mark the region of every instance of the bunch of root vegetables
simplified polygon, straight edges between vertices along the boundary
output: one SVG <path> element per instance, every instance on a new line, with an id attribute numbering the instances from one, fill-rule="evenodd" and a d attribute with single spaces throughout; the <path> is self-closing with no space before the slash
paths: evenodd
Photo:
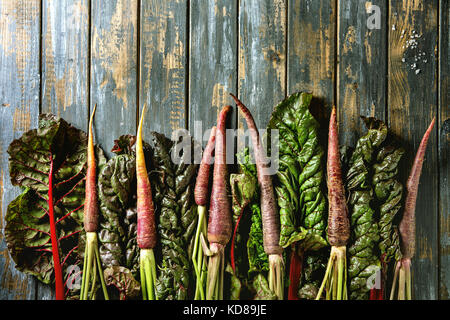
<path id="1" fill-rule="evenodd" d="M 238 167 L 227 164 L 226 120 L 233 107 L 225 106 L 218 115 L 217 124 L 213 127 L 199 166 L 175 165 L 167 159 L 174 145 L 156 132 L 154 146 L 147 145 L 142 139 L 146 107 L 142 110 L 137 135 L 121 136 L 112 150 L 118 155 L 105 165 L 103 157 L 94 145 L 92 126 L 95 108 L 91 116 L 87 139 L 82 135 L 84 165 L 80 172 L 66 180 L 84 182 L 84 204 L 63 212 L 58 201 L 53 199 L 61 183 L 52 181 L 63 161 L 53 157 L 48 168 L 39 169 L 39 174 L 50 177 L 44 183 L 48 197 L 33 189 L 35 184 L 24 179 L 24 170 L 32 170 L 15 153 L 19 145 L 32 144 L 32 139 L 48 139 L 36 151 L 56 149 L 57 139 L 48 137 L 56 123 L 60 126 L 66 123 L 53 118 L 42 122 L 38 131 L 30 133 L 12 143 L 9 150 L 12 183 L 26 188 L 24 194 L 8 206 L 6 236 L 11 254 L 19 269 L 55 285 L 56 299 L 176 299 L 216 300 L 221 299 L 326 299 L 335 300 L 358 299 L 412 299 L 411 265 L 415 250 L 415 205 L 427 143 L 434 124 L 434 118 L 418 147 L 403 196 L 403 186 L 398 177 L 398 169 L 404 150 L 381 120 L 362 117 L 367 127 L 367 134 L 361 137 L 354 148 L 344 148 L 339 146 L 336 108 L 332 108 L 328 131 L 328 143 L 320 140 L 322 129 L 308 110 L 312 95 L 307 93 L 296 93 L 285 99 L 274 110 L 267 129 L 279 131 L 279 171 L 274 176 L 269 169 L 270 162 L 268 151 L 275 149 L 265 145 L 250 111 L 239 99 L 232 95 L 249 128 L 252 148 L 240 154 Z M 49 229 L 41 232 L 31 225 L 25 228 L 18 227 L 27 223 L 23 200 L 28 192 L 36 192 L 45 205 L 38 204 L 46 214 L 39 218 L 49 222 Z M 69 276 L 64 274 L 68 259 L 80 266 L 81 287 L 69 286 Z M 85 228 L 62 234 L 61 223 L 65 217 L 76 213 L 83 218 L 76 221 Z M 31 246 L 21 234 L 33 229 L 43 240 Z M 32 263 L 23 263 L 25 250 L 33 250 L 42 254 Z M 80 235 L 71 246 L 61 242 L 65 234 Z M 42 275 L 42 257 L 50 268 Z M 370 285 L 377 274 L 378 285 Z M 63 190 L 60 194 L 67 195 L 72 190 Z"/>

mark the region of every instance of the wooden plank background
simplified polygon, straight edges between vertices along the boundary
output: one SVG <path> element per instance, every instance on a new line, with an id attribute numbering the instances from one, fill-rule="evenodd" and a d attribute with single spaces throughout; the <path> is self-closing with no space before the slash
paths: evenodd
<path id="1" fill-rule="evenodd" d="M 7 150 L 9 143 L 25 131 L 36 127 L 39 113 L 52 112 L 86 131 L 89 111 L 98 103 L 95 127 L 95 137 L 109 156 L 114 138 L 126 133 L 135 133 L 139 110 L 146 104 L 149 108 L 148 124 L 144 134 L 156 130 L 170 136 L 175 129 L 187 129 L 204 145 L 208 137 L 201 134 L 215 123 L 218 110 L 226 104 L 232 104 L 228 92 L 236 93 L 252 111 L 260 129 L 266 126 L 273 107 L 288 94 L 298 91 L 308 91 L 314 93 L 313 108 L 324 108 L 327 115 L 332 105 L 337 105 L 341 144 L 353 145 L 364 130 L 360 115 L 375 116 L 386 121 L 395 133 L 405 141 L 407 164 L 411 162 L 422 135 L 432 118 L 437 116 L 437 125 L 431 137 L 423 170 L 417 208 L 417 253 L 413 263 L 414 295 L 415 299 L 450 299 L 450 269 L 449 154 L 450 128 L 449 95 L 450 49 L 449 22 L 450 4 L 445 0 L 152 0 L 0 0 L 0 225 L 2 232 L 7 205 L 20 191 L 10 185 Z M 16 271 L 0 233 L 0 299 L 52 299 L 52 289 Z M 231 128 L 246 129 L 243 119 L 234 111 L 230 124 Z M 403 179 L 408 174 L 409 166 L 401 172 Z"/>

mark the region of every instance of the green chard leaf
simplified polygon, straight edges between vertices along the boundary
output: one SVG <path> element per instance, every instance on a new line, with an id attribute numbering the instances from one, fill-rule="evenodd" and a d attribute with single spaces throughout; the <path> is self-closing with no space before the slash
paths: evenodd
<path id="1" fill-rule="evenodd" d="M 110 287 L 115 287 L 119 293 L 119 299 L 123 300 L 137 299 L 141 297 L 140 284 L 134 277 L 129 269 L 124 267 L 118 266 L 112 266 L 104 269 L 104 276 L 106 285 Z"/>
<path id="2" fill-rule="evenodd" d="M 263 241 L 262 216 L 260 207 L 259 190 L 257 178 L 256 165 L 252 163 L 248 147 L 237 154 L 240 173 L 230 175 L 230 181 L 232 196 L 232 205 L 234 226 L 238 223 L 235 234 L 233 234 L 230 254 L 233 266 L 233 257 L 235 268 L 234 273 L 230 265 L 231 281 L 231 299 L 274 299 L 275 295 L 269 288 L 265 275 L 269 269 L 269 264 L 268 257 L 264 250 Z"/>
<path id="3" fill-rule="evenodd" d="M 325 233 L 327 218 L 326 198 L 323 192 L 324 168 L 323 170 L 324 152 L 319 140 L 319 124 L 309 111 L 312 95 L 304 92 L 293 94 L 280 103 L 273 112 L 268 125 L 269 136 L 270 130 L 277 129 L 279 136 L 279 169 L 277 175 L 278 179 L 274 179 L 274 184 L 277 196 L 278 205 L 280 209 L 280 222 L 281 226 L 280 239 L 280 245 L 285 248 L 298 241 L 305 251 L 309 249 L 316 250 L 327 245 L 325 238 Z"/>
<path id="4" fill-rule="evenodd" d="M 402 206 L 403 185 L 398 180 L 398 171 L 399 163 L 405 151 L 402 147 L 391 144 L 380 149 L 377 155 L 376 163 L 374 165 L 373 183 L 375 194 L 379 207 L 379 218 L 378 225 L 380 236 L 379 247 L 383 264 L 385 265 L 393 260 L 397 261 L 401 257 L 400 246 L 400 239 L 398 229 L 393 223 Z"/>
<path id="5" fill-rule="evenodd" d="M 65 121 L 51 114 L 42 114 L 39 118 L 38 128 L 27 131 L 20 138 L 13 141 L 8 148 L 10 175 L 12 184 L 23 188 L 24 192 L 9 204 L 6 215 L 5 236 L 8 248 L 18 270 L 33 275 L 39 280 L 47 284 L 54 283 L 54 274 L 52 248 L 50 232 L 49 209 L 53 209 L 56 226 L 56 235 L 58 239 L 59 252 L 63 271 L 64 282 L 68 281 L 69 271 L 75 266 L 80 266 L 83 256 L 83 211 L 85 191 L 84 186 L 84 181 L 86 170 L 87 150 L 87 135 L 82 131 L 72 126 Z M 97 164 L 100 171 L 106 160 L 101 149 L 96 146 Z M 68 291 L 68 296 L 73 296 L 77 290 Z M 53 203 L 49 204 L 49 196 L 51 192 L 53 197 Z"/>
<path id="6" fill-rule="evenodd" d="M 99 201 L 100 213 L 99 248 L 102 265 L 105 270 L 105 280 L 107 276 L 111 281 L 106 284 L 118 289 L 118 292 L 112 292 L 110 298 L 130 299 L 135 297 L 136 288 L 128 287 L 137 282 L 131 281 L 130 277 L 139 278 L 139 249 L 136 238 L 137 219 L 136 200 L 136 192 L 135 145 L 136 137 L 131 135 L 125 135 L 116 140 L 112 151 L 117 154 L 108 161 L 101 171 L 98 178 Z M 144 142 L 144 152 L 150 160 L 151 147 Z M 118 283 L 122 281 L 130 281 L 130 283 Z M 146 163 L 150 163 L 149 159 Z"/>
<path id="7" fill-rule="evenodd" d="M 301 299 L 314 300 L 317 296 L 326 267 L 329 254 L 328 248 L 323 248 L 312 254 L 308 254 L 303 261 L 302 274 L 299 285 L 298 297 Z"/>
<path id="8" fill-rule="evenodd" d="M 156 132 L 151 132 L 154 152 L 149 173 L 154 197 L 158 235 L 157 256 L 157 261 L 161 261 L 156 288 L 158 299 L 165 300 L 181 300 L 188 299 L 188 289 L 192 282 L 191 261 L 193 242 L 197 220 L 197 214 L 193 196 L 194 186 L 198 165 L 193 163 L 193 154 L 197 147 L 191 137 L 183 136 L 191 142 L 188 148 L 180 153 L 175 142 Z M 171 157 L 175 154 L 180 155 L 181 161 L 177 163 L 173 162 Z M 189 157 L 189 161 L 184 159 Z"/>
<path id="9" fill-rule="evenodd" d="M 248 274 L 257 273 L 269 272 L 269 264 L 268 255 L 265 253 L 263 243 L 263 231 L 261 210 L 259 204 L 253 203 L 251 206 L 251 223 L 249 237 L 247 243 L 247 248 L 249 264 Z"/>
<path id="10" fill-rule="evenodd" d="M 348 193 L 348 203 L 350 218 L 350 223 L 352 232 L 350 241 L 348 245 L 348 254 L 349 258 L 348 269 L 350 299 L 368 299 L 369 295 L 368 278 L 374 274 L 380 267 L 380 262 L 378 254 L 379 229 L 376 219 L 376 212 L 374 202 L 374 195 L 372 187 L 372 181 L 371 170 L 376 152 L 387 136 L 387 127 L 382 121 L 371 118 L 362 117 L 368 129 L 368 133 L 359 139 L 348 163 L 348 170 L 346 174 L 346 189 Z"/>

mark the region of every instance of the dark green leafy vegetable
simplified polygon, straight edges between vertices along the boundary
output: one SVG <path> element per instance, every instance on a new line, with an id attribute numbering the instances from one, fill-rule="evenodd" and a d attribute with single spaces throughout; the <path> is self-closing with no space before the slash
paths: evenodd
<path id="1" fill-rule="evenodd" d="M 325 232 L 327 223 L 327 215 L 326 198 L 323 191 L 324 187 L 324 150 L 320 142 L 319 124 L 308 109 L 313 95 L 306 93 L 295 93 L 283 101 L 275 108 L 268 125 L 268 134 L 271 135 L 271 130 L 278 130 L 279 144 L 279 169 L 274 184 L 279 208 L 281 229 L 280 236 L 280 245 L 285 248 L 290 247 L 293 252 L 303 257 L 309 252 L 313 252 L 326 246 Z M 288 299 L 298 299 L 297 293 L 302 271 L 302 259 L 291 255 Z"/>
<path id="2" fill-rule="evenodd" d="M 259 201 L 259 190 L 257 180 L 256 166 L 251 161 L 248 147 L 237 154 L 239 166 L 239 173 L 230 175 L 230 182 L 232 194 L 232 198 L 233 220 L 235 231 L 232 238 L 230 251 L 231 263 L 229 272 L 231 273 L 231 299 L 276 299 L 276 295 L 270 289 L 265 275 L 269 270 L 269 263 L 268 256 L 264 250 L 263 239 L 262 216 Z"/>
<path id="3" fill-rule="evenodd" d="M 252 286 L 255 291 L 254 300 L 276 300 L 277 298 L 276 294 L 270 290 L 269 285 L 269 284 L 266 278 L 263 274 L 259 273 L 254 277 L 252 282 Z"/>
<path id="4" fill-rule="evenodd" d="M 248 241 L 247 242 L 247 246 L 249 265 L 248 274 L 256 273 L 269 272 L 269 264 L 268 255 L 265 253 L 263 245 L 263 233 L 262 218 L 260 206 L 256 203 L 251 204 L 251 223 Z"/>
<path id="5" fill-rule="evenodd" d="M 234 231 L 231 239 L 230 252 L 231 266 L 235 274 L 241 278 L 245 278 L 247 275 L 249 264 L 246 251 L 247 245 L 246 246 L 247 241 L 251 241 L 249 238 L 249 227 L 251 223 L 251 205 L 255 200 L 257 196 L 257 180 L 255 175 L 244 173 L 232 174 L 230 176 L 230 182 L 232 198 L 232 206 Z M 257 241 L 262 247 L 262 229 L 261 232 L 261 237 Z"/>
<path id="6" fill-rule="evenodd" d="M 267 129 L 278 129 L 279 137 L 279 161 L 278 180 L 275 184 L 280 212 L 281 231 L 280 240 L 280 245 L 286 247 L 295 242 L 301 240 L 300 246 L 317 249 L 327 244 L 324 238 L 327 214 L 326 209 L 326 199 L 322 191 L 324 174 L 323 167 L 324 150 L 319 141 L 319 125 L 310 112 L 309 107 L 313 95 L 306 93 L 297 93 L 290 96 L 279 104 L 273 112 Z"/>
<path id="7" fill-rule="evenodd" d="M 329 255 L 327 248 L 324 248 L 312 254 L 308 254 L 304 259 L 303 264 L 302 276 L 300 280 L 298 294 L 299 299 L 306 299 L 311 300 L 315 299 L 318 293 L 321 282 L 326 268 L 328 255 Z"/>
<path id="8" fill-rule="evenodd" d="M 368 133 L 359 139 L 355 148 L 349 161 L 349 168 L 346 175 L 346 187 L 349 199 L 348 202 L 352 234 L 348 251 L 349 261 L 348 270 L 350 299 L 369 299 L 368 294 L 370 290 L 368 286 L 368 278 L 374 275 L 375 272 L 380 269 L 380 262 L 378 252 L 379 230 L 375 215 L 374 196 L 372 186 L 371 168 L 376 155 L 376 151 L 386 138 L 387 134 L 387 126 L 381 121 L 371 118 L 362 117 L 368 129 Z"/>
<path id="9" fill-rule="evenodd" d="M 25 132 L 22 137 L 13 141 L 8 148 L 11 184 L 24 188 L 24 192 L 9 204 L 5 219 L 6 220 L 5 235 L 9 250 L 18 270 L 34 275 L 41 281 L 48 284 L 55 281 L 53 256 L 58 252 L 63 277 L 67 276 L 66 269 L 72 265 L 79 265 L 83 254 L 83 249 L 79 245 L 80 237 L 84 236 L 83 227 L 84 181 L 86 170 L 86 159 L 87 135 L 82 131 L 75 128 L 62 119 L 50 114 L 42 114 L 39 119 L 39 127 Z M 106 161 L 101 149 L 96 148 L 97 163 L 100 168 Z M 50 214 L 54 215 L 55 227 L 55 239 L 57 244 L 51 240 Z M 50 194 L 53 199 L 53 203 L 49 205 Z"/>
<path id="10" fill-rule="evenodd" d="M 177 143 L 156 132 L 152 132 L 153 150 L 152 164 L 149 174 L 154 194 L 153 200 L 155 204 L 158 236 L 157 261 L 161 261 L 160 270 L 156 285 L 157 299 L 182 300 L 188 298 L 188 290 L 192 279 L 191 264 L 192 242 L 195 231 L 197 215 L 193 197 L 195 179 L 198 166 L 185 160 L 187 158 L 192 161 L 194 155 L 180 152 L 180 163 L 174 163 L 171 157 L 173 152 L 178 155 Z M 195 150 L 192 138 L 184 136 L 185 139 L 191 139 L 191 152 Z"/>
<path id="11" fill-rule="evenodd" d="M 106 281 L 110 288 L 117 288 L 120 299 L 133 299 L 135 290 L 131 287 L 134 282 L 130 277 L 136 280 L 139 276 L 138 272 L 139 262 L 139 251 L 136 238 L 137 219 L 136 200 L 136 172 L 135 147 L 136 137 L 131 135 L 123 135 L 116 140 L 112 150 L 116 155 L 108 161 L 100 173 L 98 178 L 100 207 L 100 222 L 99 239 L 100 245 L 99 250 L 103 267 L 109 271 L 108 276 L 111 279 Z M 149 160 L 151 155 L 151 146 L 144 143 L 144 151 Z M 138 288 L 141 288 L 138 281 Z"/>
<path id="12" fill-rule="evenodd" d="M 377 156 L 377 162 L 374 166 L 373 184 L 376 197 L 379 203 L 379 220 L 378 224 L 379 228 L 380 236 L 379 248 L 381 252 L 383 263 L 388 263 L 394 259 L 397 260 L 401 257 L 400 248 L 400 242 L 398 230 L 393 223 L 402 206 L 402 200 L 403 186 L 397 179 L 399 163 L 404 153 L 404 149 L 393 145 L 389 145 L 380 149 Z"/>
<path id="13" fill-rule="evenodd" d="M 106 285 L 110 287 L 115 287 L 119 293 L 119 300 L 132 299 L 136 299 L 140 297 L 140 284 L 135 278 L 132 274 L 130 270 L 124 267 L 118 266 L 112 266 L 104 270 L 104 274 Z"/>
<path id="14" fill-rule="evenodd" d="M 136 213 L 136 188 L 134 144 L 136 140 L 135 136 L 125 135 L 116 140 L 113 150 L 116 154 L 105 166 L 98 177 L 100 208 L 101 212 L 99 238 L 100 244 L 100 253 L 102 264 L 104 268 L 119 266 L 129 269 L 135 277 L 137 276 L 139 256 L 139 250 L 137 246 L 136 239 L 137 211 Z M 144 145 L 146 148 L 146 153 L 150 156 L 151 150 L 149 145 Z"/>

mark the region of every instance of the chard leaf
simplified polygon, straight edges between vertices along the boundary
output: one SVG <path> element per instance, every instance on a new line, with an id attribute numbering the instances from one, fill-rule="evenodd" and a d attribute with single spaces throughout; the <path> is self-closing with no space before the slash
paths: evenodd
<path id="1" fill-rule="evenodd" d="M 193 161 L 193 151 L 197 149 L 191 137 L 180 137 L 186 141 L 190 141 L 190 148 L 178 152 L 177 143 L 156 132 L 151 132 L 154 152 L 152 159 L 152 165 L 149 174 L 154 194 L 154 201 L 156 205 L 156 216 L 158 235 L 157 257 L 161 261 L 156 288 L 158 299 L 165 300 L 183 300 L 188 298 L 188 290 L 192 280 L 191 263 L 192 243 L 197 220 L 197 213 L 193 198 L 193 191 L 198 164 L 188 163 L 187 159 Z M 180 156 L 180 163 L 172 162 L 172 157 L 175 153 Z"/>
<path id="2" fill-rule="evenodd" d="M 133 297 L 136 287 L 125 290 L 131 284 L 120 281 L 131 281 L 138 278 L 139 258 L 139 249 L 136 238 L 137 223 L 136 196 L 136 170 L 135 145 L 136 137 L 131 135 L 123 135 L 116 140 L 112 151 L 117 154 L 108 161 L 101 171 L 98 178 L 99 202 L 100 213 L 99 248 L 102 265 L 105 271 L 105 277 L 110 277 L 110 285 L 118 289 L 120 294 L 120 299 L 129 299 Z M 151 146 L 144 142 L 144 152 L 147 159 L 145 163 L 150 164 Z M 107 275 L 106 270 L 109 270 Z"/>
<path id="3" fill-rule="evenodd" d="M 12 184 L 23 188 L 24 192 L 9 204 L 6 215 L 5 236 L 9 250 L 18 270 L 35 276 L 41 281 L 47 284 L 54 283 L 54 274 L 52 248 L 50 233 L 49 210 L 53 208 L 60 257 L 63 270 L 64 283 L 67 279 L 69 266 L 78 266 L 82 260 L 83 246 L 83 211 L 85 191 L 84 184 L 86 169 L 87 151 L 87 135 L 82 131 L 75 128 L 62 119 L 50 114 L 42 114 L 39 118 L 39 128 L 27 131 L 18 139 L 12 141 L 8 149 L 10 174 Z M 100 148 L 96 147 L 97 164 L 100 171 L 106 160 Z M 50 192 L 53 196 L 53 203 L 48 203 Z M 69 295 L 75 294 L 69 291 Z"/>
<path id="4" fill-rule="evenodd" d="M 129 269 L 134 277 L 137 276 L 139 264 L 139 250 L 136 239 L 137 216 L 136 205 L 136 168 L 135 145 L 136 137 L 129 135 L 125 135 L 116 140 L 112 151 L 117 154 L 111 158 L 100 173 L 98 179 L 98 185 L 101 217 L 100 222 L 99 240 L 100 244 L 100 258 L 104 268 L 121 267 Z M 144 152 L 147 158 L 150 158 L 151 152 L 151 148 L 148 144 L 144 142 Z M 146 163 L 150 163 L 149 159 Z"/>
<path id="5" fill-rule="evenodd" d="M 346 188 L 349 198 L 348 202 L 350 218 L 350 224 L 352 232 L 348 248 L 349 263 L 348 268 L 350 299 L 368 299 L 368 294 L 370 290 L 367 285 L 368 278 L 380 267 L 380 263 L 377 250 L 378 250 L 379 233 L 378 226 L 375 216 L 374 192 L 373 194 L 372 183 L 371 170 L 376 152 L 387 136 L 387 127 L 383 122 L 374 118 L 368 118 L 362 117 L 368 129 L 367 133 L 359 139 L 349 161 L 348 168 L 346 175 Z"/>
<path id="6" fill-rule="evenodd" d="M 276 300 L 277 298 L 275 293 L 271 290 L 270 291 L 269 285 L 267 280 L 264 276 L 263 274 L 257 274 L 253 279 L 252 284 L 253 288 L 255 291 L 254 300 Z"/>
<path id="7" fill-rule="evenodd" d="M 276 299 L 276 295 L 269 289 L 268 282 L 265 276 L 269 270 L 269 266 L 268 255 L 264 252 L 263 239 L 262 214 L 261 213 L 259 191 L 256 166 L 251 160 L 248 147 L 237 154 L 240 173 L 230 175 L 230 181 L 232 196 L 233 219 L 235 226 L 239 222 L 232 242 L 235 260 L 235 272 L 229 267 L 231 275 L 231 280 L 230 291 L 231 299 L 248 299 L 265 300 Z"/>
<path id="8" fill-rule="evenodd" d="M 298 241 L 300 246 L 304 246 L 305 250 L 310 249 L 316 250 L 327 245 L 325 238 L 325 232 L 327 215 L 326 208 L 326 198 L 323 192 L 323 179 L 324 175 L 323 164 L 324 151 L 319 140 L 319 125 L 308 109 L 313 95 L 306 93 L 295 93 L 287 98 L 275 107 L 268 126 L 269 131 L 277 128 L 279 136 L 279 169 L 274 184 L 277 196 L 278 205 L 280 209 L 280 222 L 281 226 L 280 239 L 280 245 L 285 248 Z"/>
<path id="9" fill-rule="evenodd" d="M 230 257 L 235 260 L 230 263 L 235 266 L 234 274 L 241 278 L 245 278 L 252 259 L 248 256 L 246 251 L 247 247 L 246 243 L 251 240 L 250 239 L 249 231 L 251 222 L 251 211 L 250 207 L 257 197 L 257 192 L 258 190 L 256 177 L 251 174 L 242 172 L 242 173 L 230 175 L 230 182 L 232 198 L 232 206 L 234 230 L 230 244 Z M 262 241 L 262 235 L 260 240 Z"/>
<path id="10" fill-rule="evenodd" d="M 329 255 L 327 248 L 323 248 L 320 250 L 307 255 L 303 261 L 302 274 L 299 285 L 298 297 L 301 299 L 314 300 L 318 293 L 327 263 L 327 259 Z"/>
<path id="11" fill-rule="evenodd" d="M 399 163 L 404 153 L 404 149 L 394 145 L 389 145 L 380 149 L 377 155 L 376 163 L 374 165 L 373 184 L 376 197 L 379 207 L 379 219 L 378 224 L 380 236 L 380 241 L 378 245 L 382 256 L 382 260 L 385 265 L 393 260 L 397 261 L 401 257 L 400 246 L 400 239 L 398 229 L 393 224 L 394 220 L 402 207 L 402 202 L 403 186 L 398 180 L 398 169 Z"/>
<path id="12" fill-rule="evenodd" d="M 251 224 L 249 236 L 247 243 L 247 248 L 249 264 L 249 268 L 248 272 L 249 274 L 269 271 L 269 266 L 268 255 L 265 253 L 263 243 L 263 235 L 262 218 L 260 206 L 257 204 L 252 204 L 251 209 L 252 214 L 251 217 Z"/>
<path id="13" fill-rule="evenodd" d="M 132 274 L 130 270 L 124 267 L 118 266 L 113 266 L 105 269 L 104 274 L 105 282 L 107 286 L 116 288 L 119 294 L 119 299 L 122 300 L 131 299 L 135 299 L 140 298 L 140 284 L 135 278 Z"/>

